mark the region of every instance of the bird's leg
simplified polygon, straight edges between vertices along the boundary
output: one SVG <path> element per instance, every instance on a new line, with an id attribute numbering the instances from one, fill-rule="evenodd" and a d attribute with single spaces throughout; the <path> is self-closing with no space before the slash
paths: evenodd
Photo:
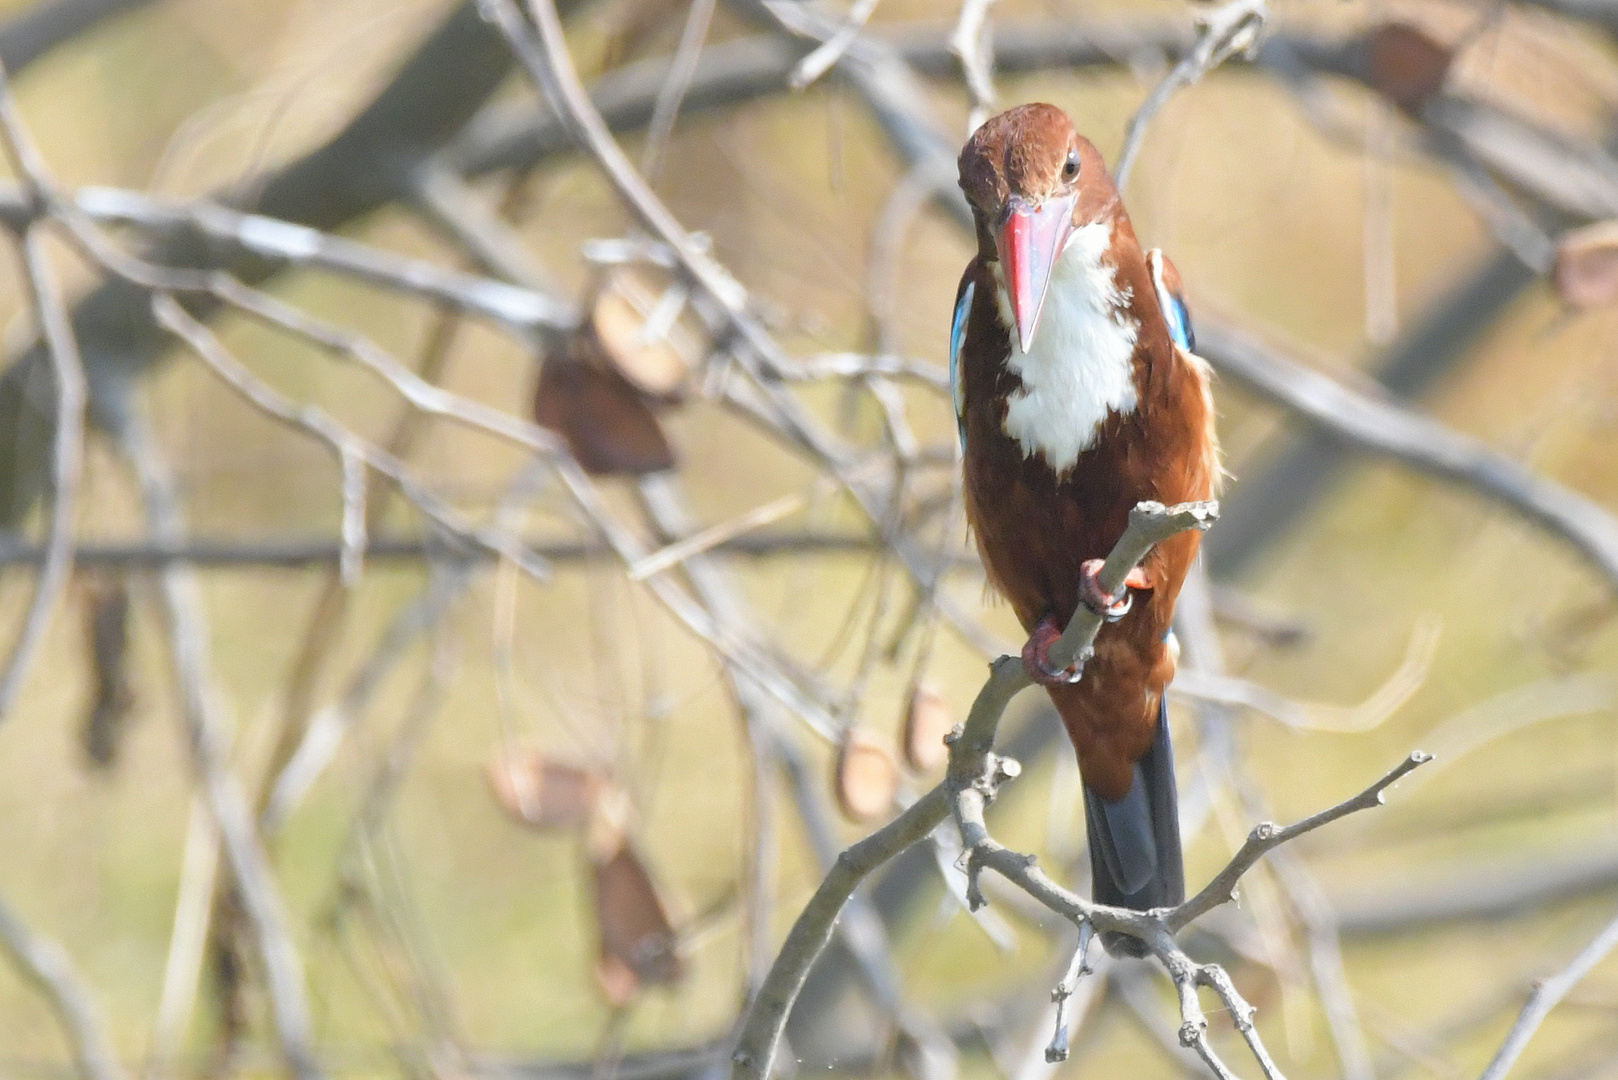
<path id="1" fill-rule="evenodd" d="M 1077 684 L 1083 675 L 1082 659 L 1064 670 L 1055 670 L 1049 658 L 1049 650 L 1063 634 L 1063 627 L 1048 613 L 1033 629 L 1022 653 L 1025 671 L 1035 683 L 1047 686 Z M 1102 559 L 1091 559 L 1081 564 L 1080 601 L 1106 621 L 1115 623 L 1128 613 L 1132 604 L 1131 588 L 1149 589 L 1152 585 L 1141 568 L 1136 566 L 1128 574 L 1121 596 L 1107 594 L 1100 585 L 1098 575 L 1104 563 Z"/>
<path id="2" fill-rule="evenodd" d="M 1130 612 L 1132 604 L 1131 588 L 1148 589 L 1152 586 L 1141 567 L 1137 566 L 1131 569 L 1126 579 L 1121 595 L 1108 594 L 1101 586 L 1098 575 L 1104 564 L 1103 559 L 1090 559 L 1081 564 L 1080 587 L 1080 601 L 1093 612 L 1108 622 L 1117 622 Z"/>
<path id="3" fill-rule="evenodd" d="M 1079 682 L 1083 673 L 1082 659 L 1063 671 L 1054 669 L 1049 658 L 1049 650 L 1059 639 L 1063 631 L 1054 618 L 1047 614 L 1032 631 L 1022 651 L 1022 657 L 1025 670 L 1034 683 L 1046 686 L 1069 685 Z"/>

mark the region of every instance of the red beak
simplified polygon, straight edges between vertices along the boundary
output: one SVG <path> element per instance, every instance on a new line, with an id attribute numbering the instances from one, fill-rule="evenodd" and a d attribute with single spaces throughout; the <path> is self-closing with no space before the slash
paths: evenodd
<path id="1" fill-rule="evenodd" d="M 1031 346 L 1054 266 L 1073 228 L 1073 210 L 1078 195 L 1074 193 L 1050 198 L 1037 205 L 1019 196 L 1012 196 L 999 241 L 999 253 L 1005 275 L 1018 337 L 1023 352 L 1027 353 Z"/>

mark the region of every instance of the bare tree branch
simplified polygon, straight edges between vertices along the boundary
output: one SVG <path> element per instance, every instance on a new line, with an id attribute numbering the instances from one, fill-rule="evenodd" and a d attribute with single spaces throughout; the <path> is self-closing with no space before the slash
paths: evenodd
<path id="1" fill-rule="evenodd" d="M 46 558 L 17 640 L 0 673 L 0 718 L 8 713 L 65 587 L 72 567 L 87 391 L 81 356 L 53 270 L 43 249 L 39 231 L 32 222 L 24 229 L 21 243 L 24 267 L 38 328 L 47 349 L 55 403 L 51 514 Z M 0 67 L 0 128 L 8 157 L 26 182 L 30 202 L 37 206 L 49 206 L 56 196 L 41 156 L 17 114 L 8 79 Z"/>
<path id="2" fill-rule="evenodd" d="M 1125 189 L 1136 156 L 1143 142 L 1147 126 L 1175 92 L 1193 84 L 1228 58 L 1238 53 L 1256 54 L 1259 37 L 1268 18 L 1268 9 L 1264 0 L 1232 0 L 1220 7 L 1198 15 L 1199 32 L 1196 43 L 1155 88 L 1127 124 L 1124 143 L 1113 171 L 1118 190 Z"/>
<path id="3" fill-rule="evenodd" d="M 509 53 L 469 0 L 454 11 L 400 68 L 396 77 L 330 142 L 252 186 L 252 209 L 268 217 L 330 230 L 407 193 L 415 167 L 448 142 L 493 92 L 510 68 Z M 102 397 L 126 392 L 131 379 L 152 368 L 169 344 L 168 336 L 153 324 L 144 289 L 116 278 L 97 288 L 77 304 L 72 317 L 90 386 L 93 415 L 116 411 L 122 404 Z M 37 346 L 24 353 L 0 379 L 0 428 L 14 434 L 0 443 L 0 526 L 13 524 L 27 512 L 44 488 L 40 448 L 54 438 L 54 421 L 34 408 L 26 389 L 49 360 L 43 347 Z M 153 261 L 172 265 L 211 266 L 214 260 L 192 240 L 183 237 L 152 252 Z M 258 259 L 240 260 L 231 268 L 248 280 L 259 280 L 277 267 Z"/>
<path id="4" fill-rule="evenodd" d="M 1352 447 L 1390 456 L 1404 465 L 1477 491 L 1501 502 L 1575 547 L 1614 587 L 1618 589 L 1618 520 L 1608 510 L 1433 420 L 1398 405 L 1358 394 L 1329 378 L 1289 360 L 1234 329 L 1206 320 L 1199 325 L 1198 350 L 1223 376 L 1307 419 L 1312 424 Z"/>
<path id="5" fill-rule="evenodd" d="M 1167 923 L 1175 932 L 1215 907 L 1234 899 L 1236 887 L 1242 876 L 1268 852 L 1296 838 L 1348 815 L 1383 804 L 1384 791 L 1411 771 L 1430 760 L 1430 756 L 1419 751 L 1413 753 L 1397 767 L 1357 796 L 1308 818 L 1283 828 L 1267 823 L 1256 826 L 1243 846 L 1220 873 L 1196 895 L 1187 900 L 1166 917 Z"/>
<path id="6" fill-rule="evenodd" d="M 0 718 L 9 713 L 40 643 L 65 590 L 74 563 L 77 492 L 82 466 L 84 425 L 87 392 L 82 364 L 58 285 L 42 246 L 39 226 L 29 226 L 22 239 L 23 262 L 36 317 L 48 347 L 56 403 L 51 513 L 42 566 L 22 628 L 0 673 Z M 9 108 L 0 104 L 0 116 L 10 122 Z M 0 90 L 0 103 L 9 101 L 9 95 Z"/>
<path id="7" fill-rule="evenodd" d="M 288 1072 L 298 1080 L 318 1080 L 322 1073 L 316 1061 L 302 962 L 288 929 L 286 911 L 242 789 L 226 764 L 226 738 L 215 700 L 205 607 L 196 579 L 180 565 L 169 565 L 160 573 L 160 591 L 191 753 L 202 790 L 211 809 L 265 974 L 274 1021 Z M 127 415 L 116 435 L 138 473 L 144 491 L 149 528 L 162 540 L 177 541 L 185 532 L 172 474 L 139 416 Z"/>
<path id="8" fill-rule="evenodd" d="M 74 198 L 76 207 L 101 223 L 134 225 L 155 237 L 173 241 L 192 231 L 214 242 L 233 245 L 243 253 L 296 266 L 318 268 L 414 296 L 444 302 L 508 326 L 520 334 L 575 325 L 578 317 L 573 307 L 546 294 L 463 273 L 422 260 L 405 258 L 300 224 L 240 212 L 209 202 L 184 203 L 160 200 L 135 191 L 98 187 L 81 189 Z"/>
<path id="9" fill-rule="evenodd" d="M 1544 1019 L 1580 980 L 1618 945 L 1618 919 L 1609 924 L 1557 974 L 1536 985 L 1501 1046 L 1481 1076 L 1481 1080 L 1503 1080 L 1517 1060 Z"/>
<path id="10" fill-rule="evenodd" d="M 19 974 L 45 996 L 60 1022 L 83 1080 L 124 1080 L 125 1074 L 120 1065 L 100 1011 L 91 999 L 67 953 L 59 944 L 32 931 L 4 903 L 0 901 L 0 946 L 11 958 Z"/>
<path id="11" fill-rule="evenodd" d="M 732 1080 L 767 1080 L 788 1015 L 810 967 L 827 943 L 837 918 L 854 889 L 876 867 L 929 834 L 957 803 L 975 796 L 979 801 L 978 821 L 962 820 L 962 840 L 975 864 L 993 857 L 982 852 L 991 843 L 980 824 L 985 775 L 1015 775 L 1015 763 L 996 758 L 992 750 L 999 723 L 1009 699 L 1032 684 L 1019 659 L 1006 656 L 995 661 L 962 729 L 951 739 L 948 777 L 887 826 L 845 851 L 795 924 L 764 985 L 750 1007 L 733 1055 Z M 1206 528 L 1217 512 L 1211 504 L 1189 504 L 1171 509 L 1145 502 L 1131 512 L 1129 528 L 1114 547 L 1098 576 L 1102 587 L 1116 592 L 1129 572 L 1157 542 L 1190 528 Z M 1087 650 L 1102 624 L 1101 618 L 1081 605 L 1052 651 L 1052 662 L 1067 667 Z M 969 899 L 976 891 L 975 880 L 969 888 Z M 1114 928 L 1100 921 L 1101 929 Z"/>
<path id="12" fill-rule="evenodd" d="M 642 155 L 641 170 L 649 178 L 655 179 L 660 172 L 663 159 L 686 94 L 702 58 L 702 52 L 717 0 L 692 0 L 668 75 L 658 93 L 648 126 L 648 133 Z"/>
<path id="13" fill-rule="evenodd" d="M 251 540 L 214 540 L 191 537 L 179 543 L 146 540 L 123 543 L 86 543 L 76 547 L 75 565 L 150 569 L 169 563 L 187 563 L 199 568 L 296 567 L 339 563 L 345 545 L 340 538 L 269 537 Z M 851 533 L 766 529 L 731 537 L 704 550 L 756 559 L 822 554 L 831 555 L 874 551 L 883 547 L 881 538 Z M 474 547 L 446 535 L 437 534 L 423 538 L 378 535 L 368 536 L 364 552 L 367 562 L 483 563 L 500 558 L 499 553 L 482 546 Z M 602 542 L 561 542 L 527 537 L 519 543 L 536 558 L 551 564 L 585 562 L 612 554 L 612 549 Z M 47 557 L 46 545 L 0 540 L 0 566 L 40 566 Z M 959 566 L 977 565 L 962 556 Z"/>

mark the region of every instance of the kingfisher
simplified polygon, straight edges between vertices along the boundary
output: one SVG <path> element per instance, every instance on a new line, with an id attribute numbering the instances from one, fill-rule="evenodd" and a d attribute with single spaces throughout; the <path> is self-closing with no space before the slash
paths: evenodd
<path id="1" fill-rule="evenodd" d="M 1131 572 L 1120 594 L 1107 595 L 1096 574 L 1126 527 L 1131 508 L 1144 499 L 1171 504 L 1212 498 L 1221 475 L 1207 365 L 1197 356 L 1179 274 L 1160 250 L 1143 251 L 1099 152 L 1055 105 L 1029 103 L 989 119 L 970 137 L 959 158 L 959 182 L 974 212 L 978 250 L 959 283 L 950 338 L 951 379 L 962 450 L 966 514 L 991 585 L 1008 600 L 1029 637 L 1021 658 L 1031 678 L 1046 688 L 1076 749 L 1083 785 L 1095 901 L 1142 911 L 1176 905 L 1185 898 L 1173 758 L 1164 695 L 1176 667 L 1169 633 L 1177 597 L 1196 555 L 1200 534 L 1190 530 L 1160 544 Z M 1055 670 L 1047 654 L 1081 603 L 1106 620 L 1082 669 Z M 1141 955 L 1144 947 L 1125 935 L 1103 935 L 1108 951 Z"/>

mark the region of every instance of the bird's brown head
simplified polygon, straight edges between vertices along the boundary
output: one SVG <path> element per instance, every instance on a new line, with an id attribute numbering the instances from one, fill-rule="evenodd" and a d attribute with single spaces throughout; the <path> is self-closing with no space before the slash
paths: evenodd
<path id="1" fill-rule="evenodd" d="M 1023 350 L 1030 348 L 1053 268 L 1075 226 L 1109 218 L 1118 204 L 1117 192 L 1095 145 L 1078 133 L 1070 118 L 1057 106 L 1037 103 L 1019 106 L 985 121 L 969 139 L 959 157 L 959 183 L 973 209 L 982 258 L 1000 261 Z"/>

